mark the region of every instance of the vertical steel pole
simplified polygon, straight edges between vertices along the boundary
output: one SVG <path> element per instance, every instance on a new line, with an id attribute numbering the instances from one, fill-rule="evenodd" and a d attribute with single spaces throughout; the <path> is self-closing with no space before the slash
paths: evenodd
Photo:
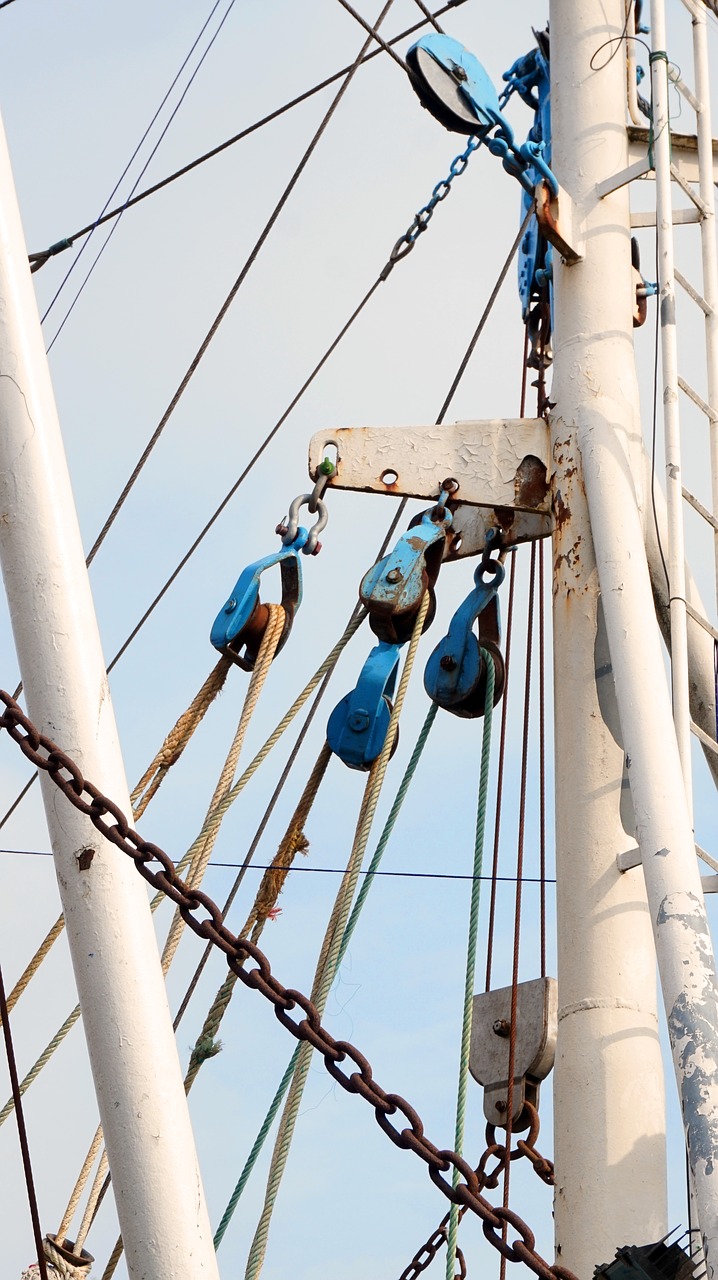
<path id="1" fill-rule="evenodd" d="M 611 61 L 612 44 L 593 57 L 608 38 L 620 36 L 625 18 L 624 0 L 551 0 L 552 168 L 577 205 L 578 220 L 586 230 L 585 260 L 569 268 L 554 259 L 555 316 L 552 423 L 555 521 L 553 590 L 559 1030 L 554 1080 L 557 1261 L 588 1278 L 597 1264 L 611 1260 L 618 1245 L 658 1240 L 667 1230 L 663 1071 L 658 1037 L 654 951 L 645 893 L 639 873 L 620 874 L 615 855 L 631 845 L 632 819 L 609 653 L 579 446 L 581 415 L 600 395 L 611 394 L 625 403 L 629 427 L 617 447 L 621 457 L 639 441 L 632 329 L 629 207 L 625 188 L 599 202 L 595 185 L 627 166 L 625 54 L 622 48 Z M 651 626 L 651 612 L 633 620 L 636 627 Z M 614 514 L 619 529 L 623 526 L 620 508 Z"/>
<path id="2" fill-rule="evenodd" d="M 146 891 L 129 860 L 108 844 L 42 775 L 43 796 L 129 1273 L 136 1280 L 175 1280 L 179 1276 L 216 1280 L 218 1272 Z M 4 134 L 0 123 L 0 557 L 29 713 L 34 722 L 75 758 L 83 772 L 129 814 L 130 804 L 88 579 L 33 290 Z"/>
<path id="3" fill-rule="evenodd" d="M 699 167 L 699 192 L 705 211 L 700 226 L 702 255 L 703 295 L 706 304 L 705 325 L 708 403 L 712 411 L 709 421 L 713 514 L 718 513 L 718 251 L 716 240 L 715 196 L 707 25 L 707 10 L 703 3 L 690 3 L 688 7 L 692 17 L 695 76 L 695 91 L 701 107 L 697 115 L 697 140 Z M 718 605 L 718 531 L 714 531 L 714 544 L 716 583 L 716 601 Z"/>

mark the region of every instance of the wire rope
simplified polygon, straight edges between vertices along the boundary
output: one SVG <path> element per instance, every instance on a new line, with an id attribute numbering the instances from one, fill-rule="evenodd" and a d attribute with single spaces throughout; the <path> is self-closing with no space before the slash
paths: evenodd
<path id="1" fill-rule="evenodd" d="M 370 771 L 346 873 L 339 890 L 322 946 L 311 997 L 321 1016 L 338 968 L 342 939 L 348 920 L 362 862 L 386 771 L 393 748 L 397 729 L 430 602 L 430 594 L 427 590 L 417 614 L 382 750 Z M 257 1280 L 263 1266 L 272 1214 L 286 1164 L 313 1052 L 313 1045 L 300 1046 L 295 1070 L 289 1089 L 271 1162 L 263 1208 L 250 1250 L 244 1280 Z"/>
<path id="2" fill-rule="evenodd" d="M 486 667 L 486 689 L 473 861 L 474 876 L 471 890 L 463 1007 L 461 1043 L 458 1079 L 454 1149 L 459 1155 L 463 1154 L 468 1083 L 473 1001 L 476 968 L 481 878 L 485 837 L 495 678 L 494 660 L 488 651 L 482 649 L 481 654 Z M 451 1201 L 447 1241 L 446 1280 L 453 1280 L 457 1251 L 457 1231 L 459 1219 L 459 1203 Z M 451 1175 L 454 1189 L 459 1185 L 460 1176 L 456 1168 Z"/>
<path id="3" fill-rule="evenodd" d="M 340 948 L 337 966 L 341 965 L 364 906 L 373 880 L 377 875 L 391 875 L 396 873 L 379 871 L 379 866 L 433 725 L 438 709 L 438 704 L 432 704 L 428 712 L 368 868 L 360 873 L 364 879 L 345 929 Z M 299 1051 L 297 1046 L 284 1073 L 265 1118 L 214 1236 L 216 1250 L 222 1241 L 243 1191 L 260 1153 L 294 1074 Z M 337 868 L 337 872 L 344 875 L 346 870 Z M 306 870 L 302 865 L 293 870 Z"/>
<path id="4" fill-rule="evenodd" d="M 42 323 L 47 318 L 90 242 L 95 230 L 102 224 L 108 205 L 116 194 L 163 109 L 222 0 L 216 0 L 209 13 L 151 119 L 108 197 L 98 217 L 80 232 L 88 238 L 64 276 L 42 317 Z M 31 262 L 35 255 L 30 255 Z"/>
<path id="5" fill-rule="evenodd" d="M 44 1253 L 36 1191 L 33 1176 L 21 1095 L 2 972 L 0 966 L 0 1016 L 2 1023 L 12 1094 L 14 1101 L 25 1181 L 34 1239 L 36 1247 L 39 1273 L 42 1280 L 49 1280 Z"/>
<path id="6" fill-rule="evenodd" d="M 29 256 L 32 272 L 37 271 L 52 258 L 72 247 L 77 240 L 90 234 L 94 229 L 119 216 L 137 204 L 168 186 L 178 179 L 231 147 L 339 80 L 352 68 L 351 63 L 204 153 L 109 211 L 104 211 L 98 218 L 66 237 L 61 238 L 45 250 L 33 252 Z M 466 0 L 458 0 L 444 5 L 433 14 L 416 0 L 427 18 L 413 24 L 386 42 L 393 45 L 415 33 L 430 21 L 436 29 L 440 29 L 436 19 Z M 362 60 L 362 65 L 382 54 L 385 50 L 380 46 L 365 54 Z"/>
<path id="7" fill-rule="evenodd" d="M 217 29 L 210 40 L 161 133 L 142 168 L 138 177 L 132 187 L 130 194 L 134 194 L 141 180 L 164 139 L 199 72 L 221 31 L 236 1 L 230 0 L 228 6 Z M 118 228 L 124 211 L 120 211 L 95 257 L 47 348 L 47 355 L 51 351 L 64 328 L 95 270 Z"/>

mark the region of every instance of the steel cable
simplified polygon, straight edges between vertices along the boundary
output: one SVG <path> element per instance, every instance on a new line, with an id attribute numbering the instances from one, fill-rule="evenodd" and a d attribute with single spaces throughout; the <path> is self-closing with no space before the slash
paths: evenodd
<path id="1" fill-rule="evenodd" d="M 350 63 L 333 74 L 196 158 L 111 210 L 102 213 L 98 218 L 69 235 L 60 239 L 43 251 L 36 251 L 29 254 L 32 272 L 37 271 L 52 258 L 72 247 L 78 239 L 90 235 L 97 228 L 128 210 L 231 147 L 331 85 L 348 73 L 352 68 Z M 416 1 L 426 18 L 413 24 L 386 42 L 393 45 L 414 34 L 430 21 L 436 29 L 440 29 L 436 19 L 466 0 L 456 0 L 441 7 L 432 14 L 420 1 Z M 385 50 L 380 47 L 367 53 L 362 59 L 362 65 L 382 54 Z M 110 197 L 116 193 L 117 185 Z"/>

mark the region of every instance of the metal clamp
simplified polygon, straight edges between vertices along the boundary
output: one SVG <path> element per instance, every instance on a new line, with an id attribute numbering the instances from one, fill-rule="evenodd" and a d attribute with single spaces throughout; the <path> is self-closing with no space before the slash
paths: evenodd
<path id="1" fill-rule="evenodd" d="M 287 519 L 278 526 L 277 532 L 281 533 L 283 544 L 287 546 L 294 546 L 300 533 L 299 512 L 302 506 L 307 505 L 311 513 L 318 512 L 318 518 L 309 531 L 301 548 L 304 554 L 311 555 L 318 554 L 322 546 L 318 541 L 318 535 L 328 524 L 328 509 L 319 496 L 329 479 L 322 476 L 315 485 L 312 493 L 300 495 L 294 499 L 290 507 Z"/>

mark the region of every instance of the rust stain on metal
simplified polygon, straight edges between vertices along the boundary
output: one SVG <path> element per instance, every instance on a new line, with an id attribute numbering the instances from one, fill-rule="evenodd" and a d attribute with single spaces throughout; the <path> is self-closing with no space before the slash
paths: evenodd
<path id="1" fill-rule="evenodd" d="M 553 506 L 557 532 L 560 534 L 565 524 L 569 523 L 571 516 L 571 512 L 570 508 L 564 500 L 561 491 L 557 490 L 555 496 Z"/>
<path id="2" fill-rule="evenodd" d="M 548 489 L 548 481 L 546 465 L 533 455 L 527 455 L 520 463 L 515 475 L 514 486 L 517 505 L 532 508 L 538 507 L 544 502 Z"/>
<path id="3" fill-rule="evenodd" d="M 88 847 L 83 849 L 77 854 L 78 868 L 81 871 L 87 871 L 94 857 L 94 848 Z"/>

